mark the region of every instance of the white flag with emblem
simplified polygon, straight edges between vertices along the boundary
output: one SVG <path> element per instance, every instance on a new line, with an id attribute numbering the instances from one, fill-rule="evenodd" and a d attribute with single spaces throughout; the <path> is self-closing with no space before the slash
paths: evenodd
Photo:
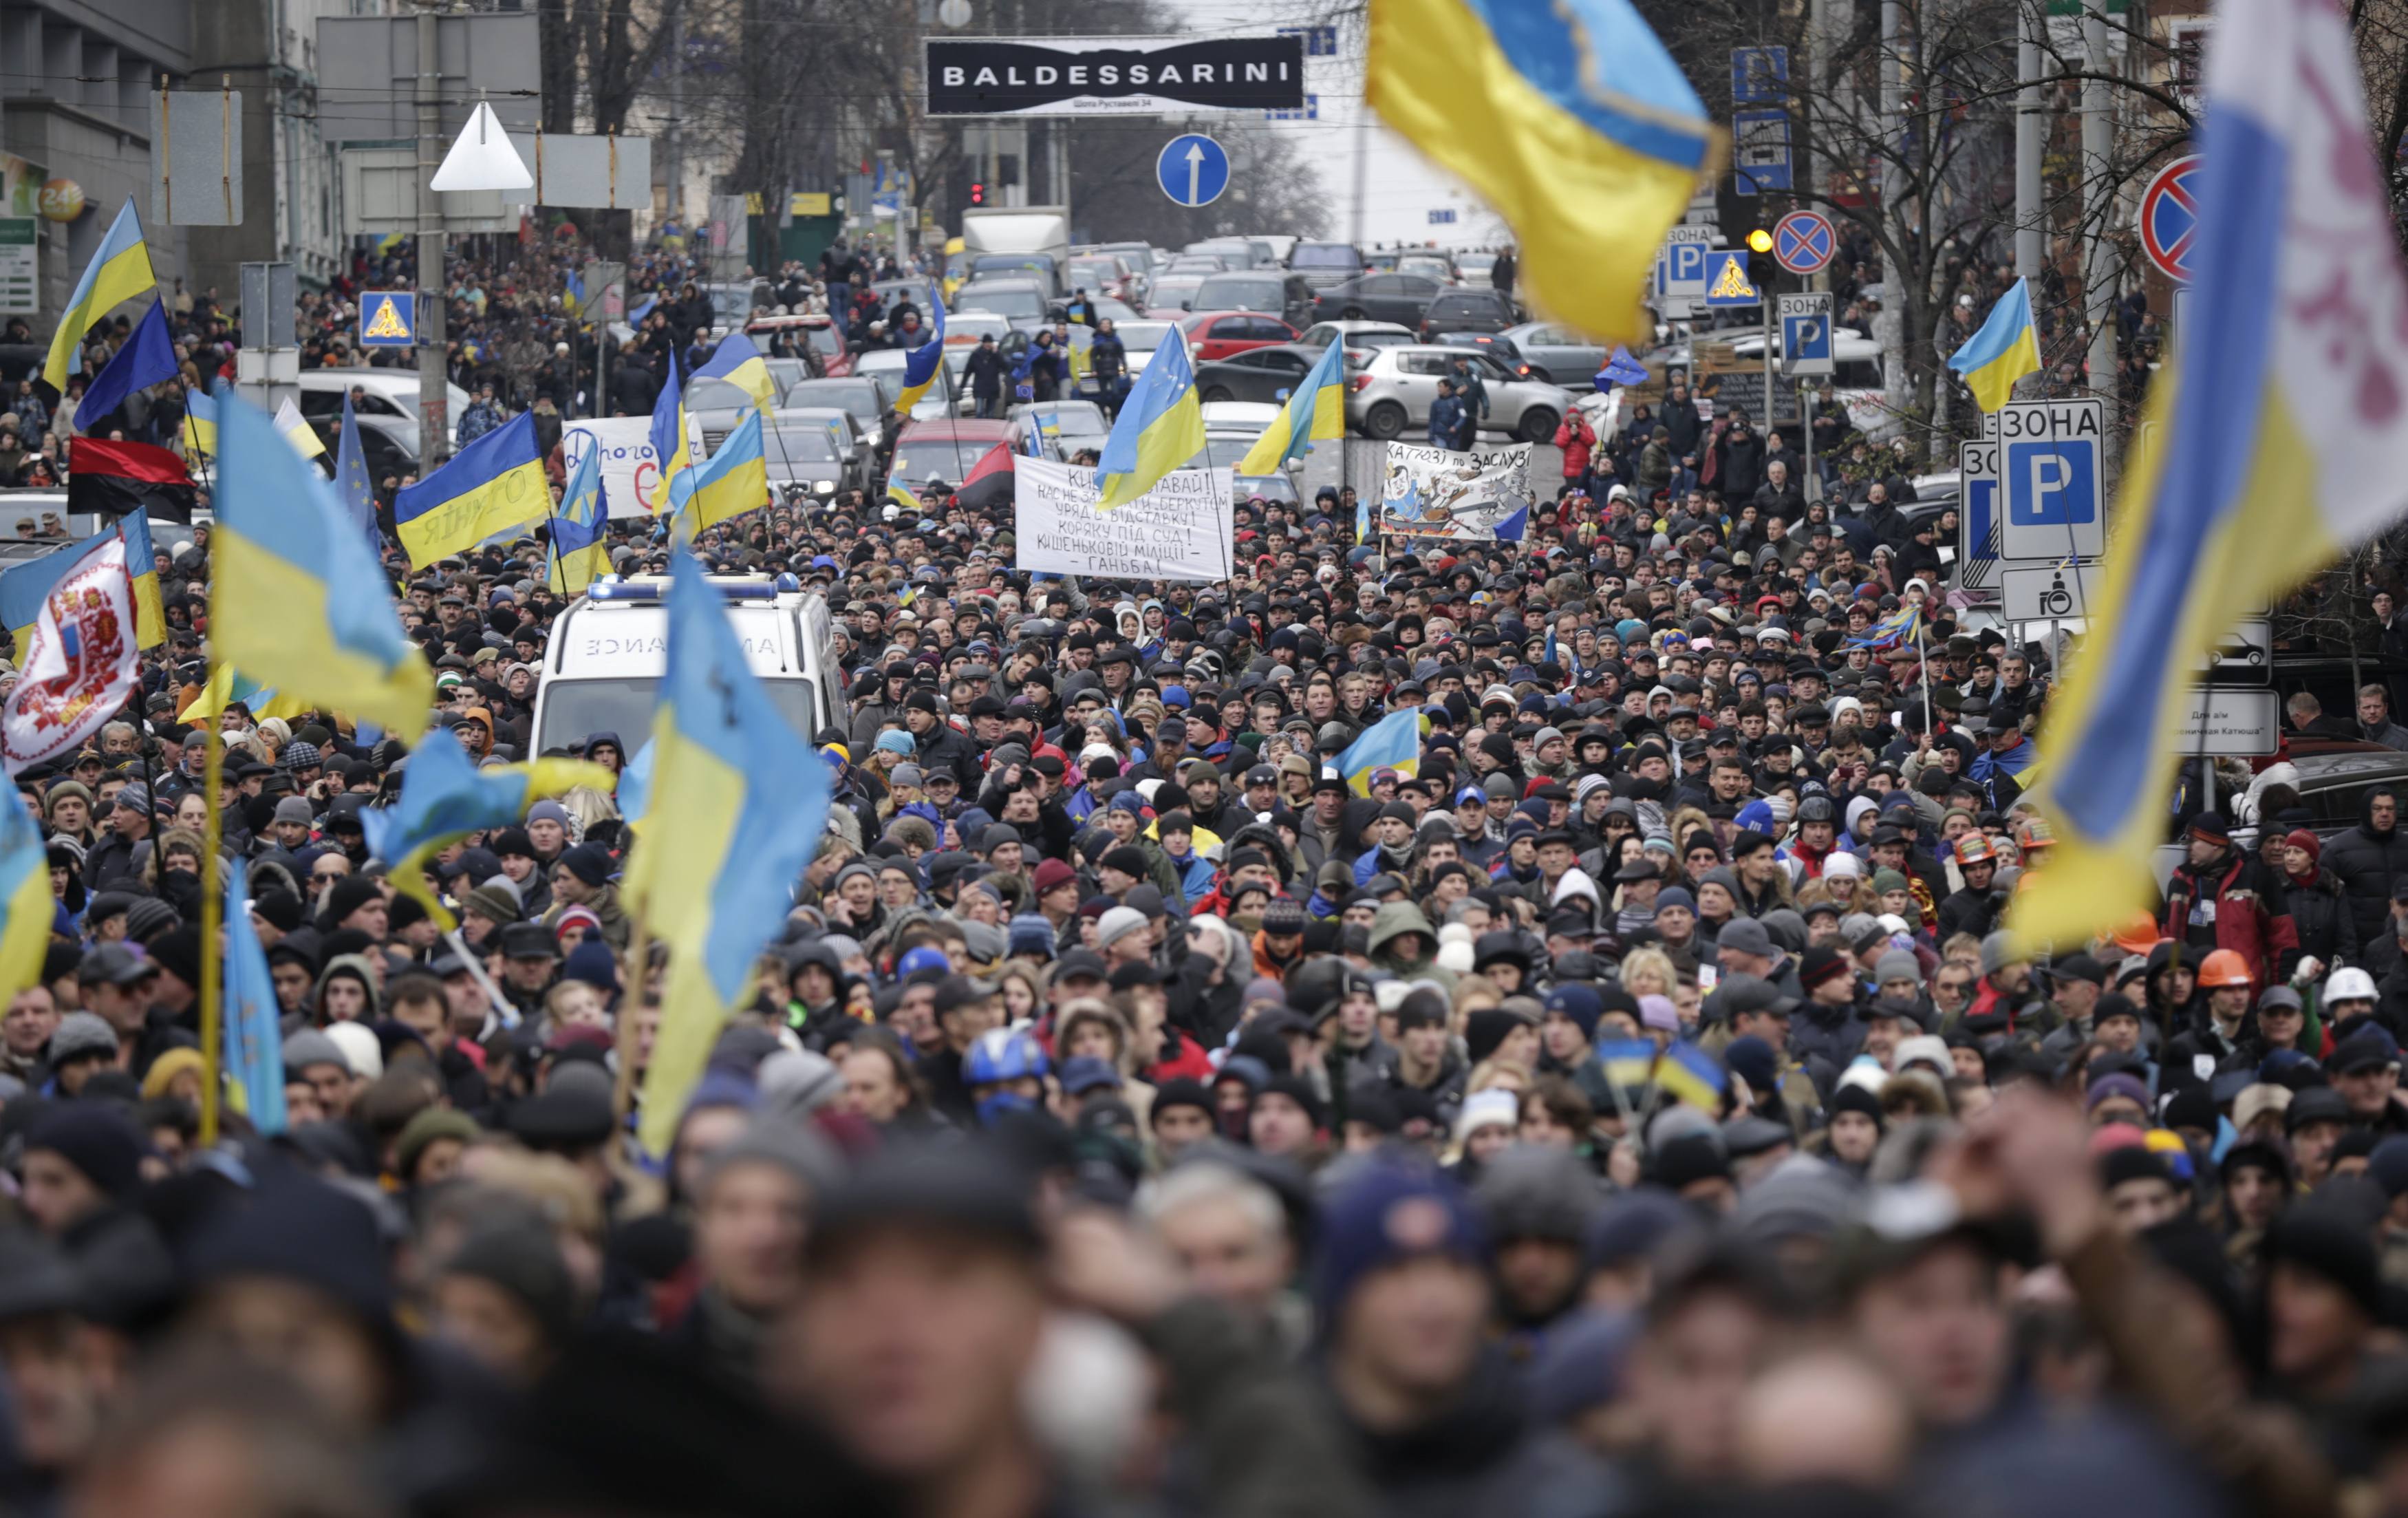
<path id="1" fill-rule="evenodd" d="M 113 533 L 96 539 L 53 586 L 42 604 L 16 686 L 0 713 L 0 761 L 10 775 L 84 745 L 137 694 L 138 675 L 136 597 L 122 537 Z"/>

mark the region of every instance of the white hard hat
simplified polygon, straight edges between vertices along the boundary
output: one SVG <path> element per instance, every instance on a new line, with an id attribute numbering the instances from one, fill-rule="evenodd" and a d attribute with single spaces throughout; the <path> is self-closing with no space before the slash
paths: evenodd
<path id="1" fill-rule="evenodd" d="M 2374 1000 L 2378 996 L 2375 983 L 2370 973 L 2362 968 L 2351 967 L 2336 970 L 2329 979 L 2324 989 L 2323 1001 L 2327 1007 L 2344 1000 Z"/>

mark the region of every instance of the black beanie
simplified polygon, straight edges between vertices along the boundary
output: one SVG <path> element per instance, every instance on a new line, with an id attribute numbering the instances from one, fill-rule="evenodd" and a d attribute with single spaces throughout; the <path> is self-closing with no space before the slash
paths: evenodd
<path id="1" fill-rule="evenodd" d="M 2109 1190 L 2128 1181 L 2149 1180 L 2171 1181 L 2171 1175 L 2162 1158 L 2157 1153 L 2139 1143 L 2120 1145 L 2100 1156 L 2099 1165 L 2101 1186 Z"/>
<path id="2" fill-rule="evenodd" d="M 381 899 L 381 892 L 376 881 L 365 875 L 351 874 L 339 878 L 329 890 L 324 919 L 329 927 L 339 927 L 349 915 L 369 902 Z"/>
<path id="3" fill-rule="evenodd" d="M 2380 1320 L 2383 1291 L 2379 1264 L 2370 1232 L 2336 1206 L 2314 1200 L 2287 1210 L 2269 1227 L 2264 1249 L 2269 1264 L 2286 1261 L 2327 1280 L 2348 1295 L 2369 1318 Z"/>
<path id="4" fill-rule="evenodd" d="M 1326 1127 L 1327 1121 L 1326 1106 L 1309 1077 L 1296 1074 L 1278 1074 L 1273 1076 L 1257 1096 L 1278 1095 L 1294 1101 L 1306 1112 L 1316 1129 Z"/>
<path id="5" fill-rule="evenodd" d="M 57 1153 L 114 1201 L 128 1201 L 139 1188 L 143 1141 L 131 1124 L 115 1108 L 101 1102 L 79 1101 L 62 1104 L 37 1117 L 25 1137 L 25 1149 Z"/>
<path id="6" fill-rule="evenodd" d="M 1870 1117 L 1878 1125 L 1885 1125 L 1885 1118 L 1878 1096 L 1864 1084 L 1849 1083 L 1841 1086 L 1831 1098 L 1830 1110 L 1834 1116 L 1842 1112 L 1855 1112 Z"/>
<path id="7" fill-rule="evenodd" d="M 1182 1106 L 1196 1108 L 1205 1112 L 1210 1119 L 1215 1115 L 1215 1106 L 1211 1093 L 1202 1083 L 1191 1078 L 1177 1078 L 1161 1082 L 1156 1088 L 1150 1109 L 1150 1117 L 1155 1122 L 1168 1108 Z"/>

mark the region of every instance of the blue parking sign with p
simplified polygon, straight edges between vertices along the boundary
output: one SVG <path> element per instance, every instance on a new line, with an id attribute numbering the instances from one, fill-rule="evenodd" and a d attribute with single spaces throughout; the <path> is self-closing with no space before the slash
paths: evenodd
<path id="1" fill-rule="evenodd" d="M 2093 559 L 2104 550 L 2100 446 L 2104 430 L 2103 403 L 2092 400 L 2011 403 L 1997 414 L 2001 558 L 2008 561 Z"/>
<path id="2" fill-rule="evenodd" d="M 2009 524 L 2016 526 L 2076 526 L 2095 521 L 2097 508 L 2096 445 L 2071 440 L 2011 444 L 2006 448 L 2004 475 L 2008 488 Z"/>

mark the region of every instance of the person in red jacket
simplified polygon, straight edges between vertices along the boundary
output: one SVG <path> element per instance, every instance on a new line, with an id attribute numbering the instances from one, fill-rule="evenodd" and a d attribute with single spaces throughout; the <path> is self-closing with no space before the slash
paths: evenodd
<path id="1" fill-rule="evenodd" d="M 1592 456 L 1597 441 L 1595 432 L 1583 413 L 1576 408 L 1569 410 L 1555 432 L 1553 444 L 1563 451 L 1562 473 L 1566 482 L 1575 483 L 1585 493 L 1592 493 L 1590 471 Z"/>

